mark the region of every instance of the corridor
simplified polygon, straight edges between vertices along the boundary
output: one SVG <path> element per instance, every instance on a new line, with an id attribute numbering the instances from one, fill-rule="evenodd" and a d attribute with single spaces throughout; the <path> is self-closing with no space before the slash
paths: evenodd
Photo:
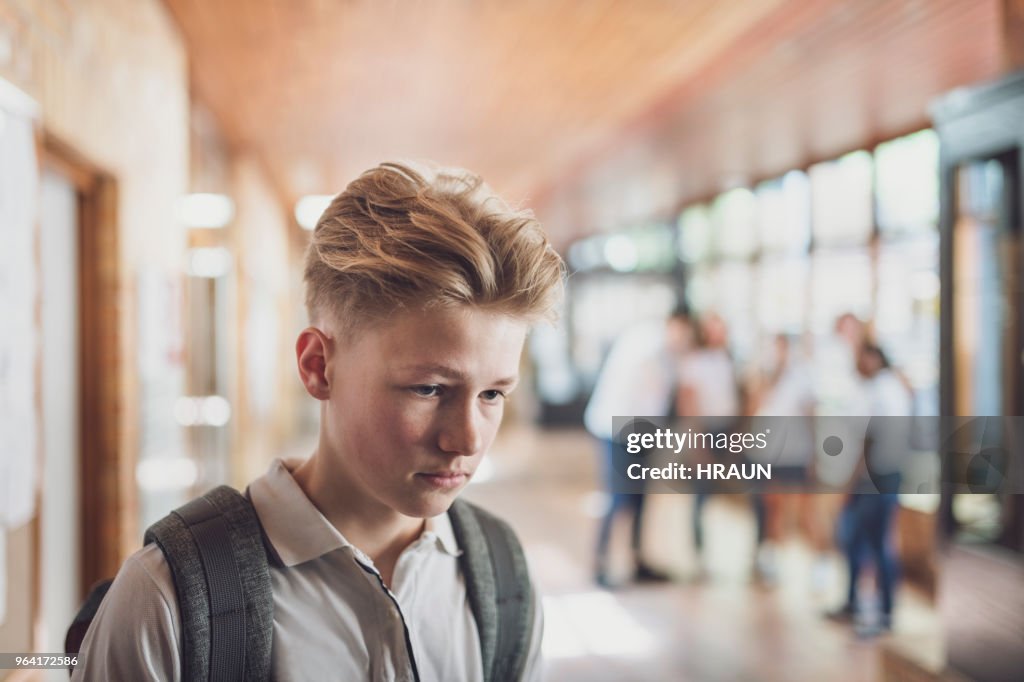
<path id="1" fill-rule="evenodd" d="M 859 640 L 846 628 L 826 622 L 821 614 L 842 600 L 844 569 L 839 554 L 830 555 L 827 580 L 817 591 L 813 583 L 814 557 L 804 542 L 794 536 L 783 545 L 778 562 L 779 583 L 768 588 L 752 579 L 754 520 L 742 500 L 718 498 L 707 510 L 707 577 L 695 580 L 695 560 L 690 544 L 691 495 L 655 495 L 650 503 L 644 540 L 652 558 L 668 569 L 676 581 L 663 585 L 627 585 L 608 591 L 595 586 L 590 562 L 603 500 L 598 473 L 598 453 L 592 438 L 577 430 L 542 431 L 519 426 L 504 431 L 492 450 L 487 480 L 471 485 L 464 495 L 512 522 L 520 534 L 535 578 L 544 596 L 546 680 L 636 681 L 681 679 L 713 681 L 748 680 L 868 682 L 883 679 L 879 661 L 880 648 L 916 646 L 926 661 L 941 655 L 938 614 L 923 596 L 913 589 L 901 592 L 894 635 L 880 640 Z M 615 571 L 623 579 L 629 571 L 622 551 L 615 558 Z M 625 525 L 616 528 L 619 549 L 625 549 Z"/>

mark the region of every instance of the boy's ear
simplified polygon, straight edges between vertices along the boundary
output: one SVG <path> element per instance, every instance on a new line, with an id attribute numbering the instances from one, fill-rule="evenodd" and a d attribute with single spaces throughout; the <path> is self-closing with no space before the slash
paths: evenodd
<path id="1" fill-rule="evenodd" d="M 322 330 L 310 326 L 301 332 L 296 343 L 296 356 L 300 377 L 308 393 L 313 397 L 319 400 L 326 400 L 330 394 L 330 384 L 327 371 L 327 360 L 332 341 Z"/>

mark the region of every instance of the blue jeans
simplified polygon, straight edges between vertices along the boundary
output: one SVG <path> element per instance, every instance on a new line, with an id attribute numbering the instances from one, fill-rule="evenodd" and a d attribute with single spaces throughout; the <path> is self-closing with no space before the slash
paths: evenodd
<path id="1" fill-rule="evenodd" d="M 854 611 L 857 606 L 857 583 L 866 559 L 870 559 L 876 568 L 878 588 L 880 593 L 883 618 L 887 620 L 891 617 L 895 585 L 899 568 L 891 540 L 893 521 L 898 503 L 897 495 L 893 493 L 855 494 L 850 496 L 843 511 L 846 517 L 848 535 L 845 547 L 849 569 L 850 580 L 848 594 L 847 608 Z"/>
<path id="2" fill-rule="evenodd" d="M 632 514 L 631 546 L 635 563 L 639 563 L 641 555 L 642 523 L 643 509 L 645 496 L 641 494 L 627 494 L 614 492 L 615 469 L 614 464 L 616 459 L 622 460 L 629 457 L 622 445 L 610 440 L 602 440 L 603 471 L 606 489 L 610 497 L 610 502 L 600 524 L 596 552 L 596 565 L 599 571 L 603 570 L 607 557 L 611 530 L 615 517 L 622 513 Z"/>

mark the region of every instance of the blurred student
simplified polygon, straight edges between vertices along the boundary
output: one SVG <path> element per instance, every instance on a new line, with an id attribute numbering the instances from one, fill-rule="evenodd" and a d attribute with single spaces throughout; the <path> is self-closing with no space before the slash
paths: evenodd
<path id="1" fill-rule="evenodd" d="M 721 434 L 731 434 L 735 428 L 740 411 L 740 399 L 734 363 L 728 349 L 728 329 L 724 320 L 716 313 L 709 313 L 701 318 L 698 325 L 698 348 L 684 358 L 680 364 L 676 411 L 677 415 L 691 422 L 699 429 L 716 434 L 714 441 Z M 692 520 L 693 539 L 699 562 L 698 575 L 704 575 L 704 542 L 703 509 L 712 492 L 709 483 L 697 481 Z M 752 496 L 759 545 L 764 535 L 764 506 L 759 496 Z M 704 454 L 711 459 L 720 456 L 712 450 Z"/>
<path id="2" fill-rule="evenodd" d="M 816 398 L 811 370 L 795 342 L 784 334 L 777 334 L 772 345 L 773 357 L 770 375 L 760 394 L 756 415 L 760 417 L 793 417 L 778 424 L 785 437 L 785 446 L 775 452 L 772 462 L 772 487 L 781 490 L 764 494 L 765 516 L 763 539 L 757 555 L 757 568 L 760 579 L 770 583 L 776 580 L 775 546 L 782 538 L 787 520 L 797 514 L 802 526 L 809 530 L 811 514 L 809 495 L 805 492 L 814 450 L 812 417 L 814 413 Z"/>
<path id="3" fill-rule="evenodd" d="M 868 426 L 862 457 L 850 481 L 850 491 L 843 510 L 848 528 L 845 548 L 849 572 L 849 581 L 846 604 L 840 609 L 830 614 L 833 619 L 857 623 L 859 635 L 879 634 L 891 629 L 894 593 L 898 567 L 891 536 L 898 504 L 902 460 L 909 445 L 907 422 L 893 417 L 910 417 L 912 407 L 911 397 L 902 380 L 892 368 L 883 350 L 872 342 L 863 342 L 857 357 L 857 370 L 864 379 L 869 415 L 873 418 Z M 870 559 L 875 568 L 876 582 L 880 600 L 880 612 L 874 621 L 865 621 L 859 594 L 859 585 L 866 559 Z"/>
<path id="4" fill-rule="evenodd" d="M 613 416 L 639 416 L 662 417 L 670 414 L 675 389 L 678 363 L 689 351 L 692 341 L 692 324 L 683 310 L 677 308 L 667 320 L 643 323 L 625 331 L 614 341 L 600 372 L 593 392 L 584 414 L 584 422 L 588 432 L 600 441 L 605 486 L 609 501 L 599 527 L 595 556 L 594 576 L 596 583 L 606 588 L 612 585 L 608 572 L 608 557 L 612 527 L 616 518 L 625 514 L 631 521 L 631 557 L 633 565 L 632 579 L 639 582 L 662 581 L 669 579 L 666 574 L 654 568 L 644 559 L 642 545 L 645 494 L 616 493 L 617 465 L 630 459 L 623 444 L 616 442 L 613 432 Z"/>
<path id="5" fill-rule="evenodd" d="M 539 679 L 542 612 L 537 591 L 520 582 L 507 599 L 497 599 L 503 575 L 524 575 L 521 550 L 505 523 L 457 499 L 496 437 L 506 398 L 517 384 L 521 351 L 529 326 L 550 313 L 562 287 L 563 264 L 531 214 L 509 209 L 474 173 L 387 163 L 365 172 L 333 200 L 318 222 L 306 259 L 305 280 L 311 326 L 300 332 L 295 349 L 298 374 L 308 394 L 320 404 L 319 444 L 307 460 L 275 460 L 267 473 L 248 486 L 251 505 L 217 516 L 225 500 L 204 497 L 176 512 L 182 520 L 197 508 L 215 524 L 188 527 L 133 554 L 124 564 L 87 632 L 74 680 L 161 680 L 244 679 L 266 679 L 339 680 L 442 680 Z M 196 631 L 190 627 L 202 581 L 179 596 L 182 547 L 220 526 L 233 527 L 246 518 L 244 542 L 258 549 L 270 576 L 264 588 L 224 569 L 238 563 L 234 541 L 209 548 L 220 553 L 218 589 L 208 593 L 210 608 L 235 585 L 244 592 L 244 614 L 271 599 L 270 610 L 215 637 L 207 634 L 240 610 L 216 611 Z M 210 652 L 208 670 L 189 667 L 203 646 Z M 500 548 L 506 554 L 481 553 L 480 546 Z"/>
<path id="6" fill-rule="evenodd" d="M 817 401 L 815 416 L 838 417 L 868 414 L 864 385 L 856 367 L 859 350 L 867 338 L 868 331 L 865 322 L 851 312 L 844 312 L 835 318 L 831 334 L 816 340 L 813 363 Z M 812 570 L 811 579 L 813 591 L 820 595 L 828 594 L 835 572 L 829 556 L 836 550 L 836 530 L 841 521 L 841 511 L 846 497 L 837 493 L 819 493 L 812 496 L 810 503 L 814 511 L 811 529 L 811 543 L 817 554 Z M 815 480 L 825 485 L 840 488 L 848 479 L 850 473 L 843 462 L 822 452 L 817 448 L 817 455 L 814 465 Z"/>
<path id="7" fill-rule="evenodd" d="M 817 414 L 842 416 L 864 414 L 865 405 L 863 387 L 856 368 L 857 356 L 862 344 L 869 338 L 866 323 L 852 313 L 844 312 L 834 320 L 832 333 L 822 338 L 815 345 L 814 362 L 815 392 L 818 397 Z"/>

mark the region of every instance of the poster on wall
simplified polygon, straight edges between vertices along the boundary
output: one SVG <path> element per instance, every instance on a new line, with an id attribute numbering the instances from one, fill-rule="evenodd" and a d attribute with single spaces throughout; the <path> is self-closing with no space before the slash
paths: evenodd
<path id="1" fill-rule="evenodd" d="M 29 521 L 35 513 L 35 502 L 37 457 L 35 361 L 36 343 L 35 315 L 37 278 L 34 244 L 38 191 L 38 168 L 32 119 L 10 104 L 16 97 L 8 93 L 10 88 L 0 81 L 0 244 L 4 244 L 0 251 L 0 530 L 17 528 Z"/>

